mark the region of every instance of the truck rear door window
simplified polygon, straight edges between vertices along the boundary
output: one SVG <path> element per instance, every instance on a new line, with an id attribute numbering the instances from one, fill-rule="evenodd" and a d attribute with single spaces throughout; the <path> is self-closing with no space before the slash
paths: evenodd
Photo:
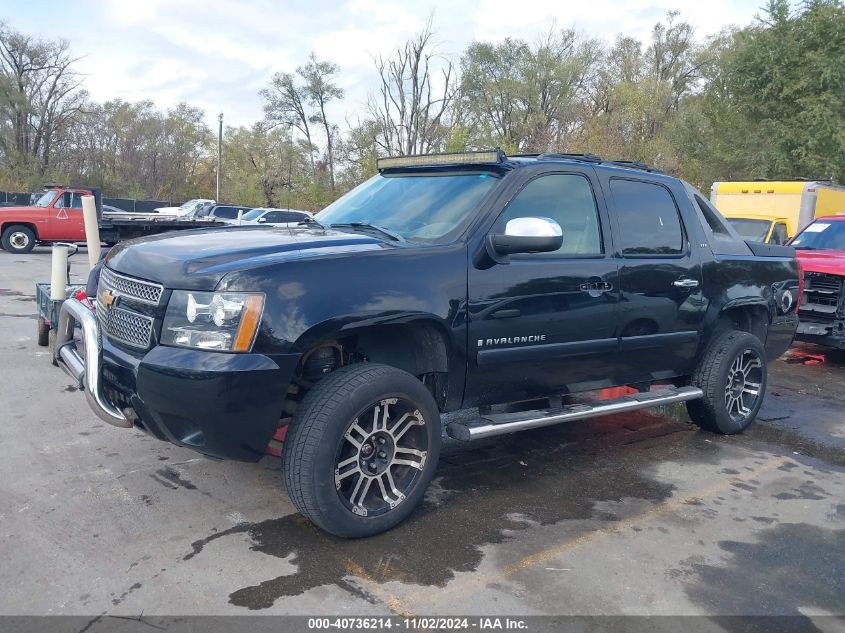
<path id="1" fill-rule="evenodd" d="M 614 178 L 609 183 L 614 202 L 617 218 L 623 255 L 627 256 L 658 255 L 680 255 L 683 251 L 683 233 L 677 207 L 669 191 L 663 186 L 652 183 Z"/>

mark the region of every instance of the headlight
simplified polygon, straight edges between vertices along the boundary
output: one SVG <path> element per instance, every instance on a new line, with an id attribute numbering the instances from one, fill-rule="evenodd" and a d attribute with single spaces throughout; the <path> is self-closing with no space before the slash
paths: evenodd
<path id="1" fill-rule="evenodd" d="M 243 352 L 250 350 L 257 332 L 264 306 L 264 293 L 173 291 L 169 302 L 162 330 L 161 344 L 211 350 Z"/>

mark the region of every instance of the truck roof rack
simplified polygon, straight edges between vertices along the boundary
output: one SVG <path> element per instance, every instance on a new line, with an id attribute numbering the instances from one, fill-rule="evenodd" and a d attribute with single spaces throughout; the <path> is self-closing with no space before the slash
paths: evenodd
<path id="1" fill-rule="evenodd" d="M 663 174 L 666 172 L 642 162 L 616 159 L 618 160 L 601 161 L 606 164 L 645 171 L 651 173 Z"/>
<path id="2" fill-rule="evenodd" d="M 482 164 L 492 164 L 503 163 L 509 158 L 534 158 L 538 160 L 571 160 L 597 164 L 603 164 L 661 174 L 666 173 L 661 170 L 641 162 L 628 160 L 606 160 L 599 156 L 591 153 L 557 152 L 529 153 L 512 154 L 508 157 L 500 147 L 488 150 L 448 153 L 413 155 L 379 158 L 377 162 L 378 171 L 395 168 L 422 167 L 441 165 Z"/>
<path id="3" fill-rule="evenodd" d="M 600 163 L 604 162 L 602 158 L 592 153 L 570 153 L 548 152 L 535 155 L 540 160 L 558 160 L 563 159 L 576 160 L 594 163 Z"/>
<path id="4" fill-rule="evenodd" d="M 616 160 L 606 160 L 601 157 L 591 153 L 546 152 L 538 154 L 520 154 L 521 157 L 535 157 L 539 160 L 574 160 L 599 164 L 603 164 L 634 169 L 661 174 L 666 173 L 659 169 L 642 162 L 618 159 Z"/>

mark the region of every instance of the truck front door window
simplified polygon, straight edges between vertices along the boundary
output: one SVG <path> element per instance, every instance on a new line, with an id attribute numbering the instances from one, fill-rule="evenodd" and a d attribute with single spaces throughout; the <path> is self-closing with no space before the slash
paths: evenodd
<path id="1" fill-rule="evenodd" d="M 48 207 L 52 203 L 56 196 L 55 191 L 51 190 L 43 193 L 38 199 L 35 203 L 35 206 L 44 208 Z"/>
<path id="2" fill-rule="evenodd" d="M 787 228 L 785 223 L 780 222 L 774 225 L 770 241 L 771 243 L 781 245 L 785 244 L 788 239 Z"/>
<path id="3" fill-rule="evenodd" d="M 527 184 L 509 204 L 503 215 L 502 226 L 512 219 L 523 217 L 547 217 L 556 221 L 563 229 L 563 242 L 559 250 L 548 253 L 539 253 L 519 256 L 532 258 L 541 257 L 583 257 L 600 256 L 603 252 L 597 210 L 593 192 L 588 179 L 581 175 L 569 174 L 552 174 L 535 179 Z"/>

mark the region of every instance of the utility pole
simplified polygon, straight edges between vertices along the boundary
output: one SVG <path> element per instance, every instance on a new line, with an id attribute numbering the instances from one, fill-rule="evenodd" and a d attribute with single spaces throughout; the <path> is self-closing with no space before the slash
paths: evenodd
<path id="1" fill-rule="evenodd" d="M 218 118 L 219 120 L 217 154 L 216 188 L 216 201 L 220 203 L 220 193 L 221 171 L 222 142 L 223 120 L 223 113 L 220 113 Z"/>

